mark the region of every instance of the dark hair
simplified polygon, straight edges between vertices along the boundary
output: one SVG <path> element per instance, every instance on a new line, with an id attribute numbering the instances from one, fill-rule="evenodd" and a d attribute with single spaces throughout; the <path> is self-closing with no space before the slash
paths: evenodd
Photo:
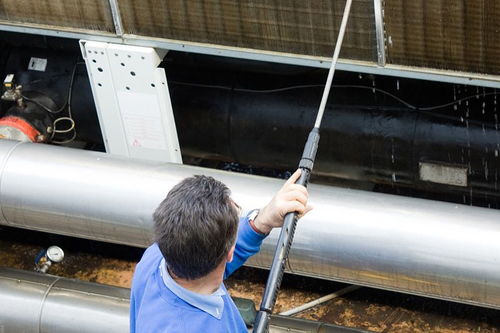
<path id="1" fill-rule="evenodd" d="M 238 213 L 230 197 L 230 190 L 221 182 L 211 177 L 197 175 L 183 180 L 172 189 L 154 212 L 153 217 L 155 223 L 154 230 L 154 239 L 157 243 L 167 263 L 169 270 L 180 278 L 192 280 L 202 277 L 213 271 L 222 261 L 234 244 L 238 225 Z"/>

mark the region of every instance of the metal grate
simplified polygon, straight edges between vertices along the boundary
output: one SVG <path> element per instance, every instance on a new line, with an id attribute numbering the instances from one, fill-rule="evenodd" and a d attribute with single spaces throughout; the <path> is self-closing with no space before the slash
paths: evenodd
<path id="1" fill-rule="evenodd" d="M 218 45 L 287 53 L 296 56 L 331 56 L 338 31 L 345 0 L 248 0 L 244 1 L 224 0 L 117 0 L 122 18 L 124 33 L 137 35 L 144 39 L 157 38 L 204 43 L 217 47 Z M 500 1 L 486 0 L 469 1 L 465 0 L 381 0 L 384 14 L 384 29 L 386 60 L 388 64 L 500 75 Z M 0 0 L 0 22 L 23 26 L 45 26 L 57 30 L 82 29 L 103 32 L 115 32 L 109 0 Z M 341 54 L 342 58 L 377 63 L 377 54 L 373 0 L 354 0 L 346 35 Z"/>
<path id="2" fill-rule="evenodd" d="M 346 1 L 324 0 L 305 1 L 299 0 L 256 0 L 250 1 L 216 0 L 188 1 L 180 0 L 121 0 L 119 4 L 126 33 L 172 39 L 256 49 L 317 56 L 331 56 Z M 354 0 L 351 16 L 342 50 L 341 57 L 364 60 L 374 61 L 376 53 L 373 10 L 373 0 Z"/>
<path id="3" fill-rule="evenodd" d="M 395 64 L 493 74 L 500 74 L 500 9 L 500 2 L 491 0 L 477 0 L 473 1 L 463 0 L 414 0 L 410 1 L 398 0 L 385 0 L 385 20 L 387 59 L 388 63 Z"/>
<path id="4" fill-rule="evenodd" d="M 12 23 L 46 25 L 57 27 L 75 28 L 100 31 L 115 32 L 108 0 L 0 0 L 0 19 Z"/>

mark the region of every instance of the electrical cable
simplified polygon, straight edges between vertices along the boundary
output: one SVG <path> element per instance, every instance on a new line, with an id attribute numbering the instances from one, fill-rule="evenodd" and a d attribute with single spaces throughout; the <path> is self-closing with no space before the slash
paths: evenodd
<path id="1" fill-rule="evenodd" d="M 76 138 L 76 130 L 75 128 L 76 124 L 72 116 L 71 104 L 72 98 L 72 93 L 76 75 L 77 66 L 86 63 L 77 61 L 74 66 L 72 72 L 68 89 L 67 97 L 65 102 L 58 110 L 53 110 L 49 108 L 45 105 L 35 100 L 22 95 L 23 99 L 24 99 L 37 105 L 46 111 L 52 114 L 57 114 L 67 109 L 69 115 L 57 118 L 53 122 L 53 129 L 51 135 L 51 142 L 58 144 L 63 144 L 71 142 Z M 56 134 L 62 134 L 71 132 L 73 130 L 73 134 L 70 139 L 59 141 L 53 139 Z M 63 121 L 68 121 L 71 125 L 66 129 L 57 129 L 57 124 Z"/>
<path id="2" fill-rule="evenodd" d="M 69 139 L 61 141 L 54 140 L 50 141 L 53 143 L 60 144 L 64 144 L 72 142 L 76 137 L 76 131 L 74 131 L 72 137 Z"/>
<path id="3" fill-rule="evenodd" d="M 71 79 L 70 87 L 69 88 L 67 101 L 68 117 L 61 117 L 56 119 L 53 124 L 53 130 L 52 139 L 56 133 L 67 133 L 73 131 L 73 134 L 71 138 L 66 140 L 60 141 L 52 140 L 52 143 L 63 144 L 71 142 L 75 139 L 77 134 L 75 126 L 75 122 L 72 117 L 72 111 L 71 106 L 73 85 L 77 67 L 77 65 L 82 63 L 77 62 L 75 64 Z M 68 129 L 62 130 L 57 130 L 57 123 L 61 121 L 68 121 L 72 124 Z"/>
<path id="4" fill-rule="evenodd" d="M 420 111 L 430 111 L 455 105 L 471 99 L 478 98 L 478 96 L 484 97 L 489 96 L 500 95 L 500 91 L 491 92 L 471 95 L 443 104 L 431 106 L 417 106 L 408 102 L 397 96 L 385 90 L 371 86 L 359 85 L 355 85 L 333 84 L 332 88 L 341 88 L 362 89 L 375 91 L 392 98 L 410 109 Z M 324 85 L 317 84 L 297 85 L 279 88 L 262 90 L 242 88 L 233 88 L 226 86 L 204 84 L 200 84 L 177 81 L 169 81 L 175 84 L 218 89 L 238 91 L 238 92 L 261 93 L 275 93 L 298 89 L 319 88 L 324 88 Z"/>
<path id="5" fill-rule="evenodd" d="M 41 103 L 33 99 L 29 98 L 24 95 L 21 95 L 23 99 L 24 99 L 37 105 L 46 111 L 50 113 L 55 114 L 59 113 L 65 110 L 68 105 L 68 103 L 71 99 L 71 93 L 73 88 L 74 80 L 77 68 L 77 65 L 84 64 L 86 64 L 83 62 L 76 62 L 73 68 L 72 74 L 70 80 L 67 96 L 65 103 L 58 109 L 57 110 L 53 110 Z"/>
<path id="6" fill-rule="evenodd" d="M 53 123 L 53 128 L 54 126 L 53 133 L 68 133 L 74 130 L 75 128 L 75 123 L 73 119 L 69 117 L 59 117 L 61 118 L 57 118 Z M 56 129 L 57 127 L 57 123 L 61 122 L 62 121 L 67 121 L 71 124 L 69 128 L 61 130 Z"/>

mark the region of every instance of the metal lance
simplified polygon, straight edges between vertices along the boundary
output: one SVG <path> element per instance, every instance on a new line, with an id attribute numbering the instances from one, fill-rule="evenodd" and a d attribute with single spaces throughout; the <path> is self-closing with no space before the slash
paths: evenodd
<path id="1" fill-rule="evenodd" d="M 263 333 L 268 331 L 269 322 L 276 300 L 284 272 L 287 259 L 293 240 L 293 238 L 297 223 L 297 212 L 291 212 L 285 216 L 284 221 L 278 241 L 269 275 L 260 308 L 257 314 L 253 330 L 254 333 Z M 314 126 L 307 139 L 299 165 L 301 171 L 301 175 L 296 184 L 307 186 L 313 167 L 319 142 L 320 136 L 319 130 L 325 109 L 341 47 L 350 11 L 352 0 L 347 0 L 333 56 L 321 102 Z"/>

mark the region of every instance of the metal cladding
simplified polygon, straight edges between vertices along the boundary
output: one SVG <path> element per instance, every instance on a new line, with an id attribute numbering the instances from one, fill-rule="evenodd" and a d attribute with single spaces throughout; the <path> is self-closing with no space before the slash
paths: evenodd
<path id="1" fill-rule="evenodd" d="M 62 333 L 129 332 L 129 301 L 130 293 L 128 289 L 86 282 L 0 267 L 0 309 L 0 327 L 4 332 L 15 333 Z M 294 318 L 289 318 L 281 316 L 271 316 L 270 333 L 286 332 L 290 331 L 299 332 L 348 333 L 361 332 L 365 331 Z"/>
<path id="2" fill-rule="evenodd" d="M 311 56 L 331 57 L 345 1 L 325 0 L 303 1 L 275 1 L 265 0 L 243 1 L 217 0 L 188 1 L 182 0 L 86 0 L 69 2 L 64 0 L 0 0 L 0 23 L 68 31 L 83 31 L 97 34 L 139 36 L 152 40 L 202 43 L 214 47 L 227 46 L 260 51 L 269 51 L 295 55 L 306 59 Z M 500 61 L 497 56 L 500 50 L 500 5 L 498 1 L 434 0 L 405 1 L 401 0 L 355 0 L 340 58 L 364 61 L 382 66 L 388 64 L 500 75 Z"/>
<path id="3" fill-rule="evenodd" d="M 129 332 L 129 289 L 102 285 L 29 272 L 0 267 L 0 309 L 0 327 L 3 332 L 46 333 L 125 332 Z"/>
<path id="4" fill-rule="evenodd" d="M 310 184 L 309 189 L 313 210 L 299 222 L 289 259 L 289 268 L 292 273 L 427 296 L 500 309 L 500 212 L 495 210 Z M 35 144 L 0 141 L 1 180 L 0 193 L 1 223 L 6 225 L 136 246 L 148 246 L 151 242 L 152 212 L 170 189 L 181 180 L 194 174 L 206 174 L 222 181 L 232 190 L 234 200 L 247 211 L 266 204 L 284 182 L 280 180 L 188 166 L 129 160 L 100 153 Z M 248 265 L 259 267 L 270 267 L 279 230 L 274 230 L 264 243 L 260 254 L 250 259 Z"/>

